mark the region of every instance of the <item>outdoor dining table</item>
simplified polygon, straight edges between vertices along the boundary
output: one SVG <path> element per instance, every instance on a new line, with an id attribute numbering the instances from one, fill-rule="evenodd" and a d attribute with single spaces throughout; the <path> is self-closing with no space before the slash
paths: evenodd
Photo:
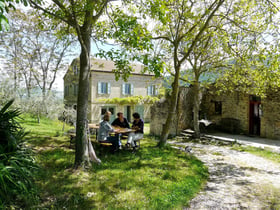
<path id="1" fill-rule="evenodd" d="M 116 126 L 112 126 L 112 127 L 115 131 L 111 133 L 114 134 L 112 133 L 117 134 L 127 134 L 131 132 L 135 132 L 137 130 L 129 128 L 124 128 Z M 88 124 L 88 127 L 91 131 L 91 129 L 95 130 L 96 138 L 97 139 L 98 132 L 99 126 L 100 125 L 94 124 Z"/>
<path id="2" fill-rule="evenodd" d="M 96 139 L 97 141 L 97 137 L 98 133 L 99 125 L 95 124 L 88 124 L 89 131 L 90 130 L 95 130 Z"/>
<path id="3" fill-rule="evenodd" d="M 124 128 L 116 126 L 112 126 L 115 131 L 114 133 L 118 133 L 123 134 L 127 133 L 134 132 L 137 130 L 129 128 Z"/>

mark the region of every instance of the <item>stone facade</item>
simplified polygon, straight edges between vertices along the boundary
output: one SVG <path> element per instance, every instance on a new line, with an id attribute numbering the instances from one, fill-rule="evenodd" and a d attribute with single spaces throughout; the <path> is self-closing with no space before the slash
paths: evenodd
<path id="1" fill-rule="evenodd" d="M 131 121 L 133 112 L 138 112 L 145 122 L 150 122 L 150 105 L 139 104 L 135 105 L 127 104 L 109 104 L 102 102 L 102 99 L 123 98 L 133 96 L 156 96 L 161 84 L 161 79 L 155 79 L 153 74 L 146 73 L 142 73 L 143 67 L 138 64 L 133 66 L 134 70 L 126 82 L 120 79 L 116 82 L 114 71 L 114 62 L 98 59 L 92 59 L 91 64 L 90 84 L 89 101 L 89 111 L 88 118 L 91 123 L 98 123 L 102 118 L 103 113 L 108 110 L 112 112 L 111 121 L 116 117 L 117 112 L 123 112 L 125 116 Z M 66 105 L 69 106 L 75 107 L 77 98 L 78 88 L 79 59 L 72 60 L 73 61 L 64 77 L 64 100 Z"/>
<path id="2" fill-rule="evenodd" d="M 193 125 L 192 124 L 192 100 L 190 100 L 192 97 L 192 93 L 191 89 L 183 87 L 181 87 L 179 91 L 179 94 L 176 114 L 173 118 L 170 131 L 170 135 L 173 136 L 178 135 L 181 131 L 182 130 L 188 128 Z M 170 97 L 168 94 L 166 97 L 151 107 L 151 112 L 150 133 L 153 135 L 160 136 L 163 126 L 166 121 L 166 118 L 168 113 L 168 109 L 170 101 L 168 100 Z"/>
<path id="3" fill-rule="evenodd" d="M 220 94 L 219 96 L 213 88 L 203 91 L 201 96 L 200 115 L 200 119 L 205 119 L 211 121 L 213 128 L 227 132 L 239 134 L 256 135 L 263 137 L 275 139 L 280 139 L 280 90 L 268 93 L 263 99 L 251 95 L 238 92 L 232 92 Z M 172 128 L 170 132 L 171 135 L 178 135 L 183 130 L 189 128 L 193 129 L 192 111 L 193 103 L 193 96 L 191 88 L 181 88 L 180 91 L 177 109 L 177 116 L 173 119 Z M 168 110 L 168 100 L 165 100 L 158 103 L 150 109 L 152 110 L 151 114 L 152 118 L 150 131 L 155 135 L 160 135 L 163 123 L 165 123 Z"/>
<path id="4" fill-rule="evenodd" d="M 215 123 L 216 127 L 222 130 L 233 133 L 247 133 L 248 128 L 249 124 L 249 95 L 244 94 L 237 92 L 227 93 L 220 95 L 218 95 L 208 90 L 204 92 L 202 101 L 201 102 L 201 112 L 204 113 L 205 119 L 209 120 Z M 224 126 L 230 126 L 228 128 Z"/>
<path id="5" fill-rule="evenodd" d="M 279 110 L 280 104 L 280 91 L 278 90 L 276 91 L 272 91 L 269 93 L 267 95 L 262 101 L 262 107 L 261 128 L 261 136 L 268 137 L 266 138 L 280 139 L 280 108 Z"/>

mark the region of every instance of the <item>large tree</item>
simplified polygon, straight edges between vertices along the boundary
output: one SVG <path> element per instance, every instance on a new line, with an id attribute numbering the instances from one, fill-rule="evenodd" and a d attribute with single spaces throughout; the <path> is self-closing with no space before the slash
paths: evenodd
<path id="1" fill-rule="evenodd" d="M 232 6 L 228 8 L 228 13 L 217 13 L 213 18 L 210 25 L 201 36 L 186 60 L 189 67 L 187 75 L 186 73 L 188 83 L 192 85 L 194 93 L 194 108 L 193 106 L 194 122 L 193 126 L 194 128 L 196 137 L 200 137 L 199 122 L 200 101 L 199 97 L 201 88 L 206 86 L 214 82 L 218 86 L 224 75 L 231 75 L 232 86 L 228 84 L 223 88 L 219 86 L 219 91 L 240 91 L 242 86 L 244 87 L 242 91 L 249 91 L 252 95 L 253 89 L 246 85 L 250 80 L 259 81 L 259 77 L 256 77 L 256 66 L 253 68 L 253 61 L 257 60 L 258 55 L 264 54 L 263 53 L 259 43 L 264 43 L 263 34 L 268 32 L 268 28 L 272 28 L 270 24 L 263 24 L 263 22 L 266 18 L 264 14 L 259 8 L 265 8 L 258 3 L 257 5 L 252 4 L 249 2 L 244 5 L 240 5 L 239 2 L 233 2 Z M 255 72 L 254 76 L 250 78 L 246 77 L 241 71 L 236 71 L 237 68 L 247 72 Z M 235 10 L 236 7 L 243 8 L 239 10 Z M 238 82 L 233 79 L 238 78 Z M 238 84 L 233 85 L 236 81 Z"/>
<path id="2" fill-rule="evenodd" d="M 180 0 L 175 0 L 170 2 L 160 1 L 146 1 L 146 11 L 155 23 L 153 29 L 153 38 L 160 41 L 162 52 L 165 54 L 166 62 L 172 64 L 172 68 L 168 70 L 173 71 L 174 77 L 172 85 L 172 91 L 170 100 L 170 104 L 166 121 L 163 127 L 159 146 L 165 145 L 167 140 L 171 124 L 176 113 L 177 102 L 178 100 L 179 83 L 180 73 L 187 60 L 197 43 L 210 25 L 212 19 L 226 1 L 224 0 L 220 0 L 199 2 Z"/>
<path id="3" fill-rule="evenodd" d="M 112 0 L 71 0 L 69 1 L 53 0 L 49 4 L 41 5 L 32 0 L 29 0 L 31 6 L 37 9 L 42 10 L 45 14 L 50 16 L 57 20 L 65 22 L 70 28 L 74 29 L 81 47 L 80 60 L 79 82 L 77 104 L 77 116 L 76 137 L 75 160 L 75 168 L 89 164 L 90 158 L 99 161 L 96 157 L 90 141 L 88 139 L 87 128 L 88 122 L 87 118 L 88 108 L 89 84 L 90 68 L 91 39 L 93 30 L 97 26 L 99 18 L 104 12 L 108 4 Z"/>
<path id="4" fill-rule="evenodd" d="M 200 77 L 203 73 L 214 68 L 216 60 L 209 61 L 214 54 L 221 50 L 221 56 L 228 54 L 233 59 L 240 54 L 241 51 L 247 49 L 246 56 L 258 47 L 252 42 L 261 29 L 264 30 L 263 23 L 273 16 L 275 8 L 271 1 L 262 0 L 258 1 L 245 1 L 241 0 L 231 1 L 224 0 L 204 1 L 172 0 L 174 1 L 152 0 L 148 0 L 137 3 L 138 12 L 142 14 L 142 25 L 146 25 L 150 32 L 149 36 L 159 44 L 161 50 L 162 58 L 165 61 L 167 70 L 174 76 L 172 86 L 171 100 L 166 121 L 163 127 L 159 145 L 165 145 L 169 132 L 170 127 L 176 112 L 178 97 L 179 81 L 182 70 L 191 69 L 192 78 L 191 82 L 195 91 L 194 104 L 194 126 L 196 131 L 196 135 L 199 136 L 199 130 L 198 121 Z M 245 37 L 243 41 L 237 45 L 232 44 L 238 41 L 239 36 Z M 243 59 L 249 58 L 244 56 L 243 54 Z M 224 61 L 229 63 L 229 59 Z M 248 42 L 250 44 L 247 48 Z"/>

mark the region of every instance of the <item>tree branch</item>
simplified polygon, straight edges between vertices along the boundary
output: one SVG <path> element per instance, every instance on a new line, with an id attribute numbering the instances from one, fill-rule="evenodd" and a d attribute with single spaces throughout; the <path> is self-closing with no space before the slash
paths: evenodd
<path id="1" fill-rule="evenodd" d="M 29 0 L 30 5 L 34 8 L 38 9 L 54 17 L 63 21 L 72 26 L 73 26 L 73 22 L 69 20 L 72 20 L 68 18 L 70 17 L 67 18 L 69 19 L 66 19 L 54 13 L 53 13 L 46 9 L 42 7 L 38 4 L 32 0 Z M 55 4 L 58 6 L 67 14 L 67 11 L 66 9 L 62 4 L 63 8 L 62 8 L 58 5 L 61 5 L 60 2 L 56 0 L 53 0 L 54 3 L 58 2 L 60 4 Z M 65 10 L 63 9 L 64 7 L 65 9 Z M 69 16 L 71 15 L 69 14 L 68 14 Z"/>
<path id="2" fill-rule="evenodd" d="M 105 8 L 110 1 L 114 1 L 112 0 L 106 0 L 103 2 L 103 6 L 102 4 L 100 9 L 99 7 L 99 11 L 95 16 L 94 15 L 92 19 L 93 21 L 94 24 L 99 18 L 102 14 Z"/>
<path id="3" fill-rule="evenodd" d="M 192 50 L 195 45 L 199 39 L 202 34 L 206 29 L 209 24 L 210 21 L 213 17 L 215 13 L 224 2 L 226 0 L 219 0 L 218 4 L 217 5 L 213 11 L 211 13 L 207 19 L 205 23 L 202 27 L 199 32 L 196 36 L 187 52 L 179 62 L 180 64 L 188 57 Z M 214 3 L 210 6 L 212 7 L 212 6 Z"/>

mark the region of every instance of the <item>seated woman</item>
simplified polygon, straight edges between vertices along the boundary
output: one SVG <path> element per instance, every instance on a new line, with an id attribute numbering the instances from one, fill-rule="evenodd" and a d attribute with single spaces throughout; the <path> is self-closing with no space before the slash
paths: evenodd
<path id="1" fill-rule="evenodd" d="M 117 151 L 119 146 L 119 135 L 111 136 L 110 135 L 111 132 L 115 132 L 118 130 L 114 130 L 110 124 L 109 122 L 110 118 L 110 114 L 106 113 L 103 117 L 103 121 L 101 122 L 99 126 L 99 130 L 97 138 L 98 141 L 104 143 L 112 143 L 113 151 Z"/>
<path id="2" fill-rule="evenodd" d="M 133 129 L 136 131 L 134 132 L 129 133 L 128 137 L 127 144 L 132 146 L 133 147 L 133 151 L 135 151 L 136 143 L 135 141 L 143 138 L 143 134 L 144 124 L 143 120 L 141 119 L 139 113 L 133 113 L 133 117 L 134 119 L 132 126 L 132 130 Z"/>

